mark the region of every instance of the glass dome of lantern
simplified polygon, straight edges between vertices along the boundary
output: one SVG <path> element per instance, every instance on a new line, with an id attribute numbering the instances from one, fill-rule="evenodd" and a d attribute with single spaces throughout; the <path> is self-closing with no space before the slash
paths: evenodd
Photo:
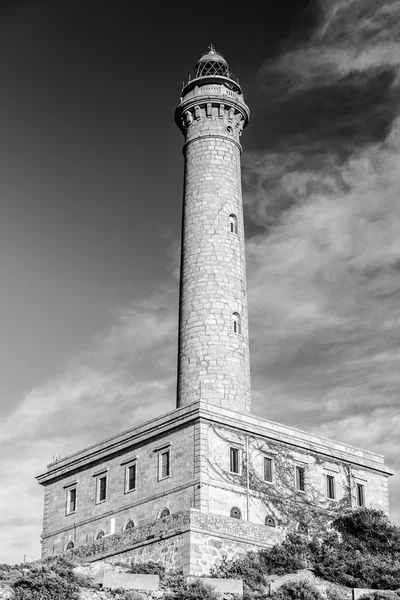
<path id="1" fill-rule="evenodd" d="M 239 94 L 242 94 L 238 78 L 230 72 L 228 63 L 222 55 L 211 44 L 207 52 L 203 54 L 195 66 L 194 71 L 194 78 L 190 76 L 188 80 L 183 86 L 183 95 L 187 93 L 197 86 L 201 86 L 216 83 L 221 84 Z"/>

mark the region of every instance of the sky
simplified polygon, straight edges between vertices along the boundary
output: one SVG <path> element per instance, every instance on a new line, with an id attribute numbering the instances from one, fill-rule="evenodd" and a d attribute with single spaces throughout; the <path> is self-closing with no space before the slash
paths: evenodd
<path id="1" fill-rule="evenodd" d="M 283 0 L 278 3 L 247 3 L 244 11 L 217 6 L 141 3 L 93 0 L 13 1 L 0 3 L 0 357 L 0 455 L 3 461 L 0 494 L 1 563 L 39 558 L 44 491 L 35 480 L 57 451 L 62 457 L 175 408 L 180 233 L 183 177 L 182 135 L 173 121 L 182 83 L 211 42 L 226 58 L 233 72 L 239 76 L 252 119 L 243 136 L 242 174 L 245 215 L 253 410 L 259 416 L 384 454 L 388 465 L 399 463 L 400 319 L 400 4 L 398 0 Z M 400 475 L 390 479 L 391 519 L 400 524 Z"/>

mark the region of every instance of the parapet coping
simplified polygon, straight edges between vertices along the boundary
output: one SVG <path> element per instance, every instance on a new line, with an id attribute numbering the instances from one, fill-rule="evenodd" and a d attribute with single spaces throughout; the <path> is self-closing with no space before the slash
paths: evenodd
<path id="1" fill-rule="evenodd" d="M 102 460 L 127 448 L 164 435 L 169 431 L 179 428 L 190 422 L 200 421 L 211 422 L 263 437 L 268 441 L 272 441 L 320 454 L 366 468 L 372 469 L 388 476 L 394 474 L 394 468 L 385 465 L 383 455 L 364 450 L 345 444 L 314 435 L 292 427 L 271 421 L 246 413 L 238 412 L 202 401 L 199 401 L 179 408 L 113 436 L 99 443 L 95 444 L 48 465 L 47 471 L 36 478 L 40 484 L 44 484 L 53 479 L 94 462 Z"/>

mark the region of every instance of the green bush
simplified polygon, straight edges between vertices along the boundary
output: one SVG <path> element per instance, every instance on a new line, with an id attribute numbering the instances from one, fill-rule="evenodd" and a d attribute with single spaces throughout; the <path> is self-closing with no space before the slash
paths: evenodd
<path id="1" fill-rule="evenodd" d="M 219 600 L 220 596 L 216 593 L 212 587 L 203 583 L 199 580 L 192 583 L 186 584 L 181 588 L 172 594 L 169 594 L 165 597 L 169 600 Z"/>
<path id="2" fill-rule="evenodd" d="M 315 586 L 303 581 L 299 581 L 297 582 L 290 582 L 280 587 L 277 591 L 272 593 L 270 597 L 273 600 L 322 600 L 322 596 Z"/>

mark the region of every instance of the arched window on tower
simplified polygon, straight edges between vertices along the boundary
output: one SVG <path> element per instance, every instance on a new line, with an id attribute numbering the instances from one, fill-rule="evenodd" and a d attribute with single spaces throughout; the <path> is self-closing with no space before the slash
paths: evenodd
<path id="1" fill-rule="evenodd" d="M 168 508 L 164 508 L 160 513 L 160 517 L 158 518 L 164 518 L 170 515 L 171 513 L 169 509 Z"/>
<path id="2" fill-rule="evenodd" d="M 238 233 L 238 223 L 237 216 L 233 214 L 230 214 L 229 217 L 229 232 L 237 235 Z"/>
<path id="3" fill-rule="evenodd" d="M 124 529 L 127 530 L 129 530 L 134 529 L 135 525 L 133 521 L 134 520 L 129 520 L 126 524 Z"/>
<path id="4" fill-rule="evenodd" d="M 105 532 L 102 530 L 101 530 L 97 533 L 96 538 L 96 540 L 100 540 L 101 539 L 105 536 Z"/>
<path id="5" fill-rule="evenodd" d="M 241 334 L 241 321 L 239 313 L 234 312 L 232 316 L 232 332 L 236 334 Z"/>
<path id="6" fill-rule="evenodd" d="M 66 547 L 67 552 L 69 550 L 75 549 L 74 548 L 74 543 L 73 541 L 69 541 Z"/>

